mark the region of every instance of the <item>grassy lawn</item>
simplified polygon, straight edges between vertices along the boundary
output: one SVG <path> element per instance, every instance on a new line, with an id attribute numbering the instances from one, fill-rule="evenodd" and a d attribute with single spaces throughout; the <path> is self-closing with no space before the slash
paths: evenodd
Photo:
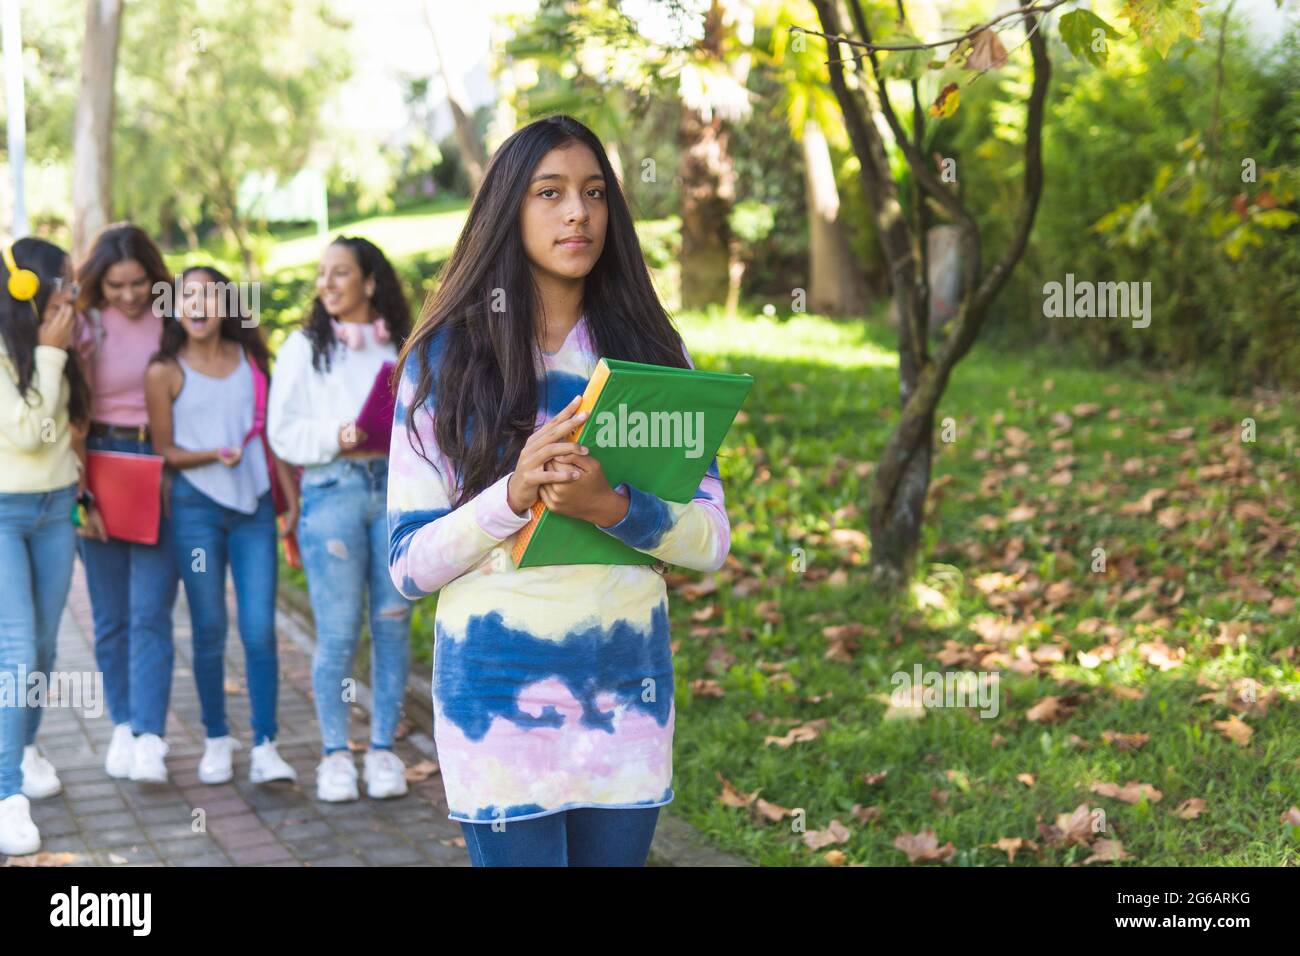
<path id="1" fill-rule="evenodd" d="M 313 232 L 276 243 L 267 261 L 266 270 L 268 274 L 281 270 L 316 264 L 325 244 L 340 234 L 361 235 L 378 245 L 392 260 L 418 254 L 439 259 L 449 255 L 464 222 L 469 206 L 469 200 L 456 199 L 395 214 L 364 219 L 336 226 L 330 230 L 328 239 L 322 239 Z"/>
<path id="2" fill-rule="evenodd" d="M 1002 865 L 1014 840 L 1015 865 L 1068 864 L 1119 853 L 1131 864 L 1275 865 L 1300 859 L 1300 827 L 1280 822 L 1299 794 L 1297 566 L 1296 400 L 1218 398 L 1204 384 L 1130 369 L 1092 370 L 1043 351 L 1008 356 L 980 347 L 958 369 L 939 414 L 954 419 L 954 442 L 938 442 L 923 568 L 908 599 L 893 606 L 871 593 L 865 576 L 865 512 L 871 466 L 897 413 L 890 330 L 803 317 L 786 323 L 687 316 L 682 324 L 698 365 L 756 375 L 746 421 L 733 430 L 721 462 L 733 526 L 732 565 L 702 587 L 679 587 L 673 599 L 678 713 L 674 810 L 730 849 L 763 864 L 905 864 L 895 838 L 928 830 L 950 864 Z M 923 671 L 997 673 L 1001 699 L 995 716 L 980 717 L 978 708 L 891 706 L 892 674 Z M 1240 441 L 1240 422 L 1256 421 L 1256 442 Z M 796 571 L 795 548 L 802 549 L 806 571 Z"/>

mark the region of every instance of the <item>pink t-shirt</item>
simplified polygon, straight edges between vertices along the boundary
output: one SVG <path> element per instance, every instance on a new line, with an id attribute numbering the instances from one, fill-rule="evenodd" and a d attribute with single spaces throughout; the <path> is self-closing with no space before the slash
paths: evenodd
<path id="1" fill-rule="evenodd" d="M 137 319 L 129 319 L 117 309 L 105 308 L 99 312 L 98 330 L 92 316 L 83 316 L 78 347 L 91 373 L 92 420 L 115 425 L 136 426 L 149 424 L 144 385 L 145 372 L 150 358 L 159 349 L 163 320 L 149 309 Z"/>

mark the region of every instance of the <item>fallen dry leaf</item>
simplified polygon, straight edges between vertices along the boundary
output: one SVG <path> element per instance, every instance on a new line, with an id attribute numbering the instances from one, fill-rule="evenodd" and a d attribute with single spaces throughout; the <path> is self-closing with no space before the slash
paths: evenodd
<path id="1" fill-rule="evenodd" d="M 1117 840 L 1098 839 L 1090 847 L 1094 852 L 1083 861 L 1085 865 L 1095 862 L 1114 862 L 1134 858 L 1125 852 L 1121 841 Z"/>
<path id="2" fill-rule="evenodd" d="M 1070 709 L 1063 705 L 1061 697 L 1049 695 L 1042 698 L 1033 706 L 1026 711 L 1026 718 L 1033 722 L 1055 723 L 1069 716 Z"/>
<path id="3" fill-rule="evenodd" d="M 1138 750 L 1148 742 L 1150 735 L 1146 733 L 1126 733 L 1107 730 L 1102 732 L 1102 739 L 1113 746 L 1118 750 Z"/>
<path id="4" fill-rule="evenodd" d="M 834 844 L 847 843 L 851 836 L 851 832 L 838 819 L 832 819 L 825 830 L 818 831 L 816 830 L 805 832 L 803 839 L 804 844 L 810 848 L 816 850 Z"/>
<path id="5" fill-rule="evenodd" d="M 938 846 L 936 833 L 930 829 L 925 829 L 915 834 L 904 832 L 895 838 L 892 845 L 906 854 L 910 863 L 939 861 L 946 862 L 955 854 L 955 849 L 950 840 L 942 847 Z"/>
<path id="6" fill-rule="evenodd" d="M 792 812 L 791 808 L 782 807 L 760 798 L 754 802 L 754 808 L 756 815 L 770 822 L 778 822 L 791 814 Z"/>
<path id="7" fill-rule="evenodd" d="M 1009 863 L 1013 863 L 1016 854 L 1019 850 L 1028 848 L 1038 853 L 1039 847 L 1034 841 L 1018 837 L 1013 838 L 1004 837 L 991 844 L 985 846 L 1000 850 L 1007 854 Z"/>
<path id="8" fill-rule="evenodd" d="M 854 804 L 850 812 L 851 816 L 860 823 L 869 823 L 879 819 L 883 812 L 881 806 L 875 805 L 864 807 L 860 804 Z"/>
<path id="9" fill-rule="evenodd" d="M 1197 797 L 1185 799 L 1173 812 L 1175 816 L 1185 820 L 1191 820 L 1195 819 L 1206 810 L 1207 806 L 1205 799 Z"/>
<path id="10" fill-rule="evenodd" d="M 1235 715 L 1231 715 L 1227 721 L 1214 721 L 1213 726 L 1226 738 L 1231 740 L 1239 746 L 1243 747 L 1248 746 L 1254 731 L 1251 727 Z"/>
<path id="11" fill-rule="evenodd" d="M 743 794 L 728 780 L 719 772 L 715 772 L 717 779 L 722 783 L 723 789 L 716 799 L 727 807 L 742 808 L 750 806 L 756 800 L 761 788 L 747 795 Z"/>
<path id="12" fill-rule="evenodd" d="M 1107 782 L 1094 782 L 1090 788 L 1091 792 L 1104 796 L 1109 796 L 1130 804 L 1136 804 L 1144 798 L 1153 803 L 1162 800 L 1164 794 L 1152 785 L 1135 781 L 1129 781 L 1123 786 Z"/>
<path id="13" fill-rule="evenodd" d="M 816 739 L 819 735 L 821 730 L 825 728 L 827 721 L 823 719 L 818 719 L 791 728 L 783 737 L 779 737 L 770 735 L 765 737 L 764 742 L 765 746 L 774 744 L 783 748 L 787 748 L 796 742 L 806 742 Z"/>
<path id="14" fill-rule="evenodd" d="M 1048 844 L 1057 847 L 1076 845 L 1087 846 L 1096 834 L 1093 825 L 1093 811 L 1085 801 L 1069 813 L 1058 814 L 1056 823 L 1052 825 L 1037 823 L 1040 833 Z"/>

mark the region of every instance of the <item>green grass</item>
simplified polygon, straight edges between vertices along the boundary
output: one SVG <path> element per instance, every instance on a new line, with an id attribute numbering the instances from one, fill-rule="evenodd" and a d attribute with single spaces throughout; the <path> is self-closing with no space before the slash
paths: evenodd
<path id="1" fill-rule="evenodd" d="M 392 259 L 421 255 L 433 258 L 445 258 L 450 252 L 463 225 L 469 206 L 469 200 L 457 199 L 386 216 L 372 217 L 339 225 L 331 229 L 328 238 L 324 239 L 313 233 L 277 242 L 267 260 L 266 269 L 267 273 L 316 264 L 324 245 L 338 235 L 343 234 L 363 236 L 376 244 Z"/>
<path id="2" fill-rule="evenodd" d="M 722 467 L 732 525 L 734 566 L 720 573 L 718 591 L 692 603 L 673 595 L 677 705 L 675 811 L 720 844 L 764 865 L 907 863 L 894 838 L 928 828 L 955 847 L 951 865 L 1005 865 L 1007 854 L 986 846 L 1002 838 L 1033 839 L 1041 851 L 1020 850 L 1015 865 L 1081 863 L 1086 847 L 1049 847 L 1037 828 L 1085 803 L 1106 813 L 1106 839 L 1119 839 L 1135 865 L 1276 865 L 1300 858 L 1300 829 L 1278 821 L 1300 792 L 1300 744 L 1295 713 L 1300 632 L 1295 613 L 1269 603 L 1296 594 L 1296 399 L 1220 397 L 1200 384 L 1125 368 L 1101 371 L 1039 349 L 1013 356 L 977 348 L 957 370 L 938 415 L 955 419 L 955 442 L 937 444 L 931 513 L 913 599 L 891 604 L 869 589 L 860 541 L 833 529 L 864 530 L 870 468 L 896 416 L 893 334 L 876 323 L 842 325 L 807 316 L 788 321 L 685 316 L 681 324 L 699 366 L 756 375 L 747 415 L 724 445 Z M 892 676 L 920 663 L 926 671 L 997 670 L 1003 695 L 997 717 L 981 718 L 971 709 L 926 708 L 919 719 L 885 719 Z M 790 822 L 760 823 L 752 811 L 719 803 L 719 772 L 739 791 L 805 814 L 807 830 L 824 830 L 834 818 L 849 828 L 849 840 L 814 852 Z M 1268 709 L 1243 717 L 1255 731 L 1247 747 L 1234 745 L 1212 726 L 1233 713 L 1225 698 L 1232 681 L 1253 677 Z M 1152 784 L 1164 798 L 1132 805 L 1090 792 L 1094 780 L 1123 785 L 1131 780 Z M 865 628 L 849 661 L 827 660 L 824 627 L 856 622 Z M 1076 696 L 1072 715 L 1055 723 L 1031 721 L 1025 711 L 1046 695 Z M 817 738 L 785 747 L 764 744 L 797 723 L 826 720 Z M 1241 455 L 1243 474 L 1236 484 L 1197 473 L 1225 459 L 1225 448 Z M 1103 741 L 1105 731 L 1150 734 L 1141 749 L 1125 752 Z M 1105 644 L 1104 626 L 1116 627 L 1109 660 L 1082 667 L 1077 654 Z M 1150 514 L 1121 514 L 1150 488 L 1167 489 Z M 1160 640 L 1182 664 L 1163 671 L 1147 661 Z M 1248 637 L 1216 644 L 1223 622 L 1246 622 Z M 1174 809 L 1193 796 L 1207 802 L 1198 819 L 1180 820 Z M 1174 529 L 1163 528 L 1156 516 L 1173 505 L 1192 517 Z M 1021 663 L 1018 657 L 1055 644 L 1064 660 Z M 971 625 L 1012 625 L 1002 643 L 977 636 Z M 1257 421 L 1257 442 L 1243 445 L 1236 429 L 1248 415 Z M 1107 574 L 1090 570 L 1097 547 L 1106 549 Z M 695 681 L 715 681 L 721 698 L 691 690 Z M 853 806 L 880 808 L 871 823 L 855 820 Z M 1007 520 L 1017 505 L 1035 509 L 1032 519 Z M 794 571 L 794 548 L 803 548 L 807 572 Z M 1069 485 L 1048 484 L 1049 475 L 1069 470 Z M 1264 524 L 1241 502 L 1256 502 L 1270 521 Z M 1084 402 L 1101 405 L 1092 415 L 1070 413 Z M 1141 699 L 1118 697 L 1115 687 L 1139 690 Z M 1136 475 L 1123 473 L 1128 459 L 1140 459 Z M 980 487 L 994 468 L 1007 476 Z M 713 604 L 706 624 L 691 618 Z M 1167 436 L 1190 425 L 1190 439 Z"/>

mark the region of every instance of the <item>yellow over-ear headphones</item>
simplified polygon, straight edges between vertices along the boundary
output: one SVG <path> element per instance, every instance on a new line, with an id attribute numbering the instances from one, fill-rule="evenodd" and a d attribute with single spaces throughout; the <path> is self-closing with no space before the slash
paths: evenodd
<path id="1" fill-rule="evenodd" d="M 39 278 L 35 272 L 27 269 L 21 269 L 17 266 L 13 253 L 13 243 L 5 245 L 3 252 L 3 260 L 9 272 L 7 287 L 10 295 L 15 299 L 22 301 L 31 301 L 37 294 L 40 284 Z"/>

